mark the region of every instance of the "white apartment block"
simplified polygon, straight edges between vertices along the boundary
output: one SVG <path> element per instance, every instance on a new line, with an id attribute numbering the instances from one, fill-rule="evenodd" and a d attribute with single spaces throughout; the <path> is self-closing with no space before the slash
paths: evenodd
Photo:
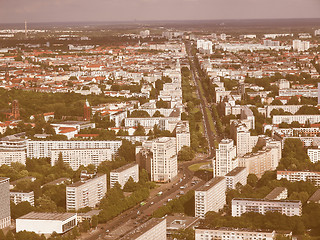
<path id="1" fill-rule="evenodd" d="M 6 227 L 10 226 L 11 222 L 10 207 L 10 195 L 9 190 L 10 186 L 9 179 L 10 178 L 0 177 L 0 207 L 0 229 L 6 228 Z"/>
<path id="2" fill-rule="evenodd" d="M 34 193 L 33 191 L 29 192 L 18 192 L 10 191 L 10 200 L 16 204 L 16 205 L 20 203 L 25 201 L 30 203 L 31 206 L 34 206 Z"/>
<path id="3" fill-rule="evenodd" d="M 140 225 L 136 228 L 124 236 L 119 239 L 121 240 L 165 240 L 167 239 L 166 226 L 166 219 L 161 219 L 153 218 L 148 221 Z"/>
<path id="4" fill-rule="evenodd" d="M 60 149 L 58 150 L 67 149 L 101 149 L 105 148 L 111 150 L 111 154 L 113 155 L 117 154 L 118 150 L 122 144 L 122 141 L 38 141 L 28 140 L 27 143 L 27 157 L 30 158 L 41 158 L 50 157 L 51 155 L 51 151 L 55 149 Z"/>
<path id="5" fill-rule="evenodd" d="M 299 122 L 300 124 L 304 124 L 307 122 L 309 122 L 311 124 L 320 122 L 320 115 L 274 115 L 272 119 L 272 123 L 275 124 L 279 124 L 283 122 L 290 124 L 295 121 Z"/>
<path id="6" fill-rule="evenodd" d="M 265 149 L 258 151 L 259 152 L 249 154 L 239 158 L 239 166 L 248 168 L 247 169 L 249 174 L 254 174 L 258 177 L 260 177 L 265 173 L 263 172 L 275 170 L 278 165 L 279 161 L 280 161 L 278 149 L 276 148 L 265 148 Z"/>
<path id="7" fill-rule="evenodd" d="M 251 109 L 247 106 L 241 106 L 241 119 L 243 120 L 247 120 L 249 124 L 248 123 L 248 128 L 251 129 L 255 129 L 255 117 Z"/>
<path id="8" fill-rule="evenodd" d="M 197 40 L 197 49 L 201 49 L 207 51 L 208 51 L 209 54 L 212 54 L 212 47 L 213 45 L 211 41 L 207 40 L 206 40 L 201 39 Z"/>
<path id="9" fill-rule="evenodd" d="M 209 211 L 219 212 L 218 211 L 223 208 L 226 203 L 226 194 L 225 196 L 226 188 L 226 179 L 223 177 L 216 177 L 207 182 L 207 183 L 195 191 L 195 217 L 197 217 L 204 218 L 206 213 Z"/>
<path id="10" fill-rule="evenodd" d="M 309 49 L 310 47 L 310 43 L 309 41 L 293 40 L 293 44 L 292 44 L 294 52 L 295 51 L 305 51 Z"/>
<path id="11" fill-rule="evenodd" d="M 239 157 L 243 156 L 246 154 L 252 152 L 253 147 L 255 146 L 258 140 L 258 136 L 252 136 L 247 128 L 243 126 L 241 126 L 236 129 L 236 137 L 237 155 Z"/>
<path id="12" fill-rule="evenodd" d="M 258 199 L 254 199 L 236 198 L 232 200 L 231 204 L 232 208 L 232 216 L 235 217 L 239 217 L 243 214 L 249 212 L 254 212 L 262 214 L 264 214 L 267 212 L 278 212 L 285 215 L 290 216 L 301 216 L 302 212 L 302 205 L 301 201 L 295 200 L 274 200 Z"/>
<path id="13" fill-rule="evenodd" d="M 230 240 L 234 239 L 241 240 L 274 240 L 276 235 L 274 229 L 273 231 L 263 230 L 256 231 L 245 229 L 222 228 L 206 229 L 208 228 L 196 228 L 195 231 L 195 240 L 213 240 L 217 239 L 222 240 Z"/>
<path id="14" fill-rule="evenodd" d="M 223 139 L 219 144 L 218 150 L 217 148 L 216 151 L 216 157 L 215 161 L 213 158 L 214 174 L 214 176 L 224 176 L 229 172 L 238 166 L 238 160 L 236 150 L 236 146 L 234 146 L 234 143 L 232 139 Z"/>
<path id="15" fill-rule="evenodd" d="M 0 166 L 3 165 L 8 165 L 10 166 L 12 162 L 17 162 L 22 164 L 25 165 L 26 161 L 26 151 L 24 150 L 15 150 L 17 151 L 12 150 L 8 151 L 9 150 L 3 150 L 5 151 L 0 150 Z"/>
<path id="16" fill-rule="evenodd" d="M 283 109 L 284 111 L 289 112 L 293 114 L 294 114 L 304 105 L 268 105 L 264 108 L 266 108 L 266 115 L 269 119 L 271 116 L 271 114 L 272 110 L 276 109 L 277 110 Z"/>
<path id="17" fill-rule="evenodd" d="M 158 117 L 152 118 L 126 118 L 125 121 L 125 127 L 136 127 L 140 125 L 144 127 L 146 129 L 151 129 L 156 125 L 162 130 L 168 130 L 172 132 L 176 125 L 181 119 L 180 117 Z"/>
<path id="18" fill-rule="evenodd" d="M 277 180 L 286 179 L 291 182 L 302 181 L 311 181 L 314 185 L 319 186 L 320 186 L 320 172 L 304 171 L 277 171 Z"/>
<path id="19" fill-rule="evenodd" d="M 64 163 L 66 163 L 75 171 L 82 165 L 86 167 L 90 164 L 94 164 L 97 168 L 103 161 L 111 161 L 113 156 L 111 150 L 111 149 L 106 148 L 98 149 L 100 148 L 95 148 L 93 149 L 52 149 L 51 154 L 51 166 L 55 165 L 59 158 L 60 154 L 62 154 L 62 158 Z"/>
<path id="20" fill-rule="evenodd" d="M 160 182 L 167 182 L 172 180 L 177 174 L 177 158 L 176 143 L 176 139 L 171 137 L 161 137 L 163 138 L 158 138 L 152 141 L 152 146 L 151 151 L 153 154 L 151 166 L 151 181 Z"/>
<path id="21" fill-rule="evenodd" d="M 320 160 L 320 148 L 316 148 L 318 149 L 308 149 L 307 152 L 308 155 L 311 161 L 311 162 L 316 163 Z"/>
<path id="22" fill-rule="evenodd" d="M 182 147 L 186 146 L 190 147 L 191 142 L 190 137 L 189 122 L 187 121 L 182 121 L 178 123 L 176 127 L 176 132 L 177 148 L 177 152 L 178 154 Z"/>
<path id="23" fill-rule="evenodd" d="M 243 186 L 245 186 L 247 183 L 248 172 L 246 168 L 244 167 L 237 167 L 225 175 L 227 189 L 235 189 L 237 184 L 239 183 Z"/>
<path id="24" fill-rule="evenodd" d="M 77 224 L 77 213 L 49 213 L 31 212 L 21 217 L 16 219 L 16 232 L 24 231 L 33 232 L 37 234 L 51 234 L 55 232 L 59 234 L 62 234 L 74 228 Z"/>
<path id="25" fill-rule="evenodd" d="M 135 183 L 139 181 L 139 165 L 136 163 L 131 163 L 114 170 L 110 172 L 110 186 L 111 188 L 114 187 L 115 183 L 117 182 L 121 185 L 122 189 L 126 183 L 131 176 Z"/>
<path id="26" fill-rule="evenodd" d="M 91 179 L 84 181 L 80 181 L 70 185 L 66 186 L 66 203 L 67 211 L 74 210 L 76 211 L 82 208 L 87 207 L 95 207 L 105 195 L 107 191 L 107 178 L 106 173 L 102 175 L 98 175 Z"/>
<path id="27" fill-rule="evenodd" d="M 279 91 L 279 95 L 280 97 L 284 97 L 295 96 L 300 95 L 304 97 L 313 97 L 313 98 L 317 97 L 318 91 L 317 89 L 311 89 L 307 88 L 301 89 L 294 89 L 291 88 L 287 89 L 280 89 Z"/>

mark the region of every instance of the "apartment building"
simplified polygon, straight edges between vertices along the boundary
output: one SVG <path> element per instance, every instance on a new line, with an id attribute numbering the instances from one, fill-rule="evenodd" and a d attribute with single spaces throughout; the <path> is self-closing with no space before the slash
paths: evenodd
<path id="1" fill-rule="evenodd" d="M 304 171 L 277 171 L 277 180 L 286 179 L 291 182 L 302 181 L 309 181 L 313 183 L 314 185 L 319 186 L 320 186 L 320 172 Z"/>
<path id="2" fill-rule="evenodd" d="M 136 228 L 124 236 L 119 239 L 121 240 L 165 240 L 167 239 L 166 230 L 166 219 L 161 219 L 153 218 L 147 221 L 147 222 L 140 225 Z"/>
<path id="3" fill-rule="evenodd" d="M 82 149 L 52 149 L 50 157 L 51 159 L 51 166 L 54 166 L 58 160 L 61 153 L 63 161 L 66 163 L 75 171 L 82 165 L 85 166 L 89 166 L 87 165 L 92 164 L 97 167 L 104 161 L 111 161 L 113 156 L 112 153 L 111 149 L 107 148 L 101 148 L 85 149 L 80 148 Z"/>
<path id="4" fill-rule="evenodd" d="M 191 142 L 190 137 L 189 122 L 187 121 L 182 121 L 178 123 L 176 127 L 176 132 L 177 148 L 177 152 L 178 154 L 182 147 L 186 146 L 190 147 Z"/>
<path id="5" fill-rule="evenodd" d="M 10 226 L 11 222 L 10 207 L 10 195 L 9 190 L 10 186 L 9 179 L 10 178 L 0 177 L 0 207 L 0 229 L 6 228 L 6 227 Z"/>
<path id="6" fill-rule="evenodd" d="M 237 155 L 239 157 L 241 157 L 248 153 L 252 152 L 253 147 L 255 146 L 258 140 L 258 136 L 252 136 L 247 128 L 243 126 L 239 126 L 236 130 L 236 137 Z"/>
<path id="7" fill-rule="evenodd" d="M 313 163 L 317 163 L 320 159 L 320 148 L 316 148 L 318 149 L 309 149 L 308 148 L 307 153 L 309 157 L 311 162 Z"/>
<path id="8" fill-rule="evenodd" d="M 195 191 L 195 217 L 197 217 L 204 218 L 206 213 L 209 211 L 213 211 L 217 212 L 221 209 L 223 208 L 226 203 L 226 194 L 225 196 L 226 188 L 226 179 L 223 177 L 216 177 L 212 179 Z"/>
<path id="9" fill-rule="evenodd" d="M 126 183 L 131 176 L 135 183 L 139 181 L 139 165 L 136 163 L 131 163 L 121 167 L 110 172 L 110 187 L 112 188 L 115 184 L 117 182 L 121 185 L 122 189 Z"/>
<path id="10" fill-rule="evenodd" d="M 238 166 L 238 160 L 236 150 L 236 146 L 234 146 L 234 143 L 232 139 L 223 139 L 219 144 L 218 150 L 217 148 L 216 151 L 216 158 L 213 162 L 214 170 L 214 176 L 224 176 L 229 172 Z"/>
<path id="11" fill-rule="evenodd" d="M 24 150 L 0 150 L 0 166 L 2 165 L 6 165 L 10 166 L 12 162 L 17 162 L 22 164 L 25 165 L 26 161 L 26 151 Z"/>
<path id="12" fill-rule="evenodd" d="M 236 167 L 225 175 L 226 181 L 226 185 L 227 189 L 235 189 L 237 184 L 239 183 L 243 186 L 245 186 L 247 184 L 247 180 L 248 174 L 247 168 L 243 167 Z"/>
<path id="13" fill-rule="evenodd" d="M 320 115 L 274 115 L 272 119 L 272 123 L 275 124 L 279 124 L 283 122 L 290 124 L 295 121 L 299 122 L 300 124 L 304 124 L 308 121 L 311 125 L 312 124 L 320 122 Z"/>
<path id="14" fill-rule="evenodd" d="M 288 191 L 287 188 L 283 187 L 277 187 L 273 189 L 265 198 L 267 200 L 278 200 L 287 199 L 288 195 Z"/>
<path id="15" fill-rule="evenodd" d="M 228 240 L 234 239 L 243 240 L 274 240 L 276 235 L 274 230 L 251 230 L 245 229 L 223 228 L 215 228 L 211 229 L 207 228 L 201 228 L 201 227 L 195 229 L 195 240 L 215 240 L 213 239 Z"/>
<path id="16" fill-rule="evenodd" d="M 265 148 L 255 153 L 251 153 L 239 158 L 239 166 L 242 167 L 246 167 L 248 171 L 249 174 L 255 174 L 259 178 L 265 173 L 263 172 L 275 170 L 278 165 L 280 159 L 279 156 L 278 149 L 276 148 Z"/>
<path id="17" fill-rule="evenodd" d="M 239 198 L 234 198 L 231 203 L 232 211 L 232 217 L 239 217 L 243 214 L 249 212 L 254 212 L 264 214 L 267 212 L 278 212 L 285 215 L 290 216 L 301 216 L 302 212 L 302 205 L 301 201 L 295 200 L 273 200 L 261 199 Z"/>
<path id="18" fill-rule="evenodd" d="M 266 107 L 265 105 L 266 113 L 266 117 L 270 118 L 271 116 L 272 109 L 273 110 L 279 110 L 281 109 L 285 111 L 285 112 L 289 112 L 293 114 L 294 114 L 303 106 L 305 105 L 267 105 Z"/>
<path id="19" fill-rule="evenodd" d="M 10 191 L 10 201 L 17 205 L 18 204 L 25 201 L 30 203 L 31 206 L 34 206 L 34 193 L 33 191 L 29 192 L 20 192 Z"/>
<path id="20" fill-rule="evenodd" d="M 292 46 L 294 51 L 305 51 L 309 49 L 310 47 L 310 42 L 308 41 L 303 41 L 299 40 L 295 39 L 297 40 L 293 40 L 293 42 Z"/>
<path id="21" fill-rule="evenodd" d="M 64 149 L 110 149 L 112 155 L 118 154 L 117 153 L 119 148 L 122 144 L 122 141 L 44 141 L 40 141 L 28 140 L 27 143 L 27 157 L 30 158 L 40 158 L 51 157 L 51 151 L 57 149 L 61 150 Z"/>
<path id="22" fill-rule="evenodd" d="M 107 191 L 107 178 L 106 174 L 97 174 L 96 176 L 90 179 L 84 181 L 80 181 L 67 186 L 66 189 L 66 203 L 67 211 L 78 210 L 85 207 L 95 207 L 105 195 Z"/>
<path id="23" fill-rule="evenodd" d="M 167 182 L 172 180 L 177 174 L 177 157 L 176 138 L 170 137 L 163 137 L 155 139 L 149 141 L 143 142 L 142 146 L 136 146 L 136 160 L 139 164 L 140 168 L 143 168 L 147 170 L 151 177 L 151 181 L 160 182 Z"/>

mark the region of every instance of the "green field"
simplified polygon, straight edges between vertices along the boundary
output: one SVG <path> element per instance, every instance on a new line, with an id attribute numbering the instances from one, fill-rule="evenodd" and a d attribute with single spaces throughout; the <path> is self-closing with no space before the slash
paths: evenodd
<path id="1" fill-rule="evenodd" d="M 200 167 L 206 165 L 210 164 L 207 162 L 203 162 L 205 163 L 200 163 L 194 164 L 188 167 L 188 169 L 194 172 L 198 171 L 199 169 L 200 171 Z M 207 170 L 212 171 L 212 169 L 210 168 L 205 168 L 201 170 Z"/>

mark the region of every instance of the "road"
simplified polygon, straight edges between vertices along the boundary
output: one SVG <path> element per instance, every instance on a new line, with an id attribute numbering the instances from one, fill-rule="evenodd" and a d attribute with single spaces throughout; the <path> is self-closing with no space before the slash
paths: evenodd
<path id="1" fill-rule="evenodd" d="M 199 85 L 201 84 L 201 80 L 195 66 L 194 60 L 194 56 L 191 53 L 191 47 L 189 42 L 186 43 L 187 52 L 190 62 L 190 68 L 192 73 L 192 77 L 194 81 L 195 85 L 197 89 L 197 94 L 200 100 L 200 105 L 203 116 L 203 120 L 205 129 L 205 133 L 207 138 L 209 149 L 209 154 L 208 158 L 211 159 L 215 156 L 215 142 L 216 136 L 215 134 L 210 127 L 210 121 L 206 109 L 207 108 L 209 109 L 211 114 L 211 111 L 207 99 L 201 94 Z M 214 119 L 213 117 L 212 115 L 212 119 Z"/>
<path id="2" fill-rule="evenodd" d="M 202 157 L 196 158 L 192 161 L 183 163 L 179 163 L 179 176 L 182 176 L 176 178 L 175 181 L 163 185 L 158 188 L 154 189 L 154 191 L 145 202 L 147 203 L 143 206 L 138 205 L 126 211 L 104 224 L 99 224 L 97 230 L 90 233 L 82 234 L 81 239 L 91 240 L 102 239 L 116 239 L 122 235 L 134 229 L 137 225 L 142 223 L 148 220 L 151 216 L 153 212 L 162 206 L 170 199 L 175 199 L 182 189 L 179 187 L 183 187 L 184 192 L 195 189 L 204 184 L 204 181 L 200 180 L 194 186 L 192 183 L 194 176 L 193 172 L 188 169 L 189 166 L 197 163 L 201 163 L 206 162 L 206 156 Z M 160 191 L 164 192 L 159 197 L 156 193 Z M 167 187 L 162 190 L 163 186 Z"/>

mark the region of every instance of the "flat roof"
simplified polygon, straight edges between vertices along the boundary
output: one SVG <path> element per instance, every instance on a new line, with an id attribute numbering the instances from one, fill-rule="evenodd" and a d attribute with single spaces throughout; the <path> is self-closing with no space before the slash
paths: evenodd
<path id="1" fill-rule="evenodd" d="M 72 217 L 78 215 L 75 213 L 60 213 L 36 212 L 31 212 L 23 216 L 18 218 L 19 219 L 24 219 L 41 220 L 53 220 L 64 221 Z"/>
<path id="2" fill-rule="evenodd" d="M 96 179 L 104 175 L 107 175 L 105 174 L 100 173 L 98 174 L 94 177 L 86 180 L 84 181 L 79 181 L 69 185 L 66 186 L 68 187 L 77 187 L 89 182 L 92 180 Z"/>
<path id="3" fill-rule="evenodd" d="M 151 219 L 145 223 L 139 226 L 121 238 L 119 239 L 122 240 L 132 240 L 137 238 L 157 225 L 163 221 L 166 221 L 166 219 L 153 218 Z"/>
<path id="4" fill-rule="evenodd" d="M 270 200 L 272 200 L 279 196 L 282 192 L 286 190 L 286 188 L 284 187 L 277 187 L 273 189 L 265 198 L 265 199 Z"/>
<path id="5" fill-rule="evenodd" d="M 9 181 L 9 178 L 5 177 L 0 177 L 0 183 L 4 182 Z"/>
<path id="6" fill-rule="evenodd" d="M 276 231 L 274 230 L 270 230 L 258 229 L 252 230 L 254 229 L 240 228 L 223 227 L 210 228 L 212 227 L 204 226 L 200 226 L 195 228 L 195 229 L 202 230 L 215 230 L 226 231 L 243 232 L 255 232 L 268 233 L 272 233 Z"/>
<path id="7" fill-rule="evenodd" d="M 245 201 L 253 201 L 268 202 L 286 202 L 290 203 L 288 202 L 295 203 L 301 203 L 301 201 L 299 200 L 271 200 L 263 199 L 247 198 L 235 198 L 233 199 L 232 200 L 232 201 L 236 200 Z"/>
<path id="8" fill-rule="evenodd" d="M 245 169 L 247 168 L 244 167 L 237 167 L 233 169 L 233 170 L 226 174 L 226 176 L 235 176 L 236 175 Z"/>
<path id="9" fill-rule="evenodd" d="M 207 182 L 202 186 L 199 188 L 195 190 L 197 191 L 206 191 L 213 187 L 215 185 L 222 181 L 222 180 L 226 178 L 223 177 L 216 177 L 212 179 Z"/>
<path id="10" fill-rule="evenodd" d="M 320 201 L 320 189 L 317 189 L 315 193 L 308 199 L 308 201 L 312 201 L 315 202 Z"/>
<path id="11" fill-rule="evenodd" d="M 114 172 L 116 173 L 121 172 L 136 165 L 139 165 L 135 162 L 134 162 L 127 164 L 111 171 L 111 173 Z"/>

